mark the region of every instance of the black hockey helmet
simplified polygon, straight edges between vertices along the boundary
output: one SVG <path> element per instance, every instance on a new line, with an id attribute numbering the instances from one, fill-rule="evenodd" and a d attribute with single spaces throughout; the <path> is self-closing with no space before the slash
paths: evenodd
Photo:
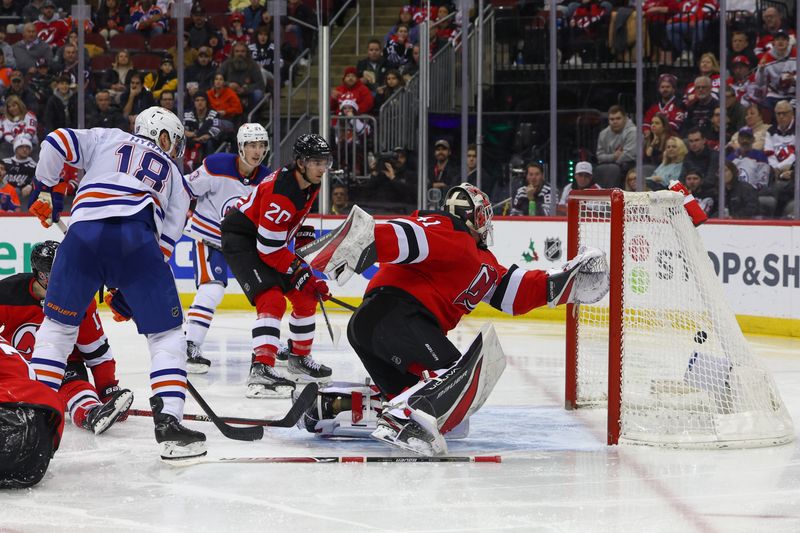
<path id="1" fill-rule="evenodd" d="M 294 142 L 293 149 L 294 160 L 303 159 L 328 159 L 330 162 L 332 155 L 332 151 L 330 146 L 324 138 L 316 134 L 303 134 Z"/>
<path id="2" fill-rule="evenodd" d="M 46 289 L 47 285 L 57 249 L 59 245 L 58 241 L 48 240 L 34 245 L 31 251 L 30 260 L 32 270 L 38 282 Z"/>
<path id="3" fill-rule="evenodd" d="M 54 451 L 54 437 L 53 414 L 43 409 L 10 404 L 0 405 L 0 488 L 26 488 L 37 484 L 44 476 Z"/>

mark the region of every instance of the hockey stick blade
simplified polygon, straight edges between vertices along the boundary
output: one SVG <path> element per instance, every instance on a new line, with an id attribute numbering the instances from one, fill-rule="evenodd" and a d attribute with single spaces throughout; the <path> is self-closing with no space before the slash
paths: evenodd
<path id="1" fill-rule="evenodd" d="M 414 456 L 392 457 L 346 456 L 312 456 L 282 457 L 274 456 L 252 457 L 214 458 L 200 460 L 191 464 L 203 464 L 226 463 L 242 464 L 291 463 L 304 463 L 311 464 L 322 463 L 326 464 L 337 463 L 456 463 L 502 463 L 502 458 L 498 455 L 492 456 L 450 456 L 432 457 Z"/>
<path id="2" fill-rule="evenodd" d="M 294 427 L 302 415 L 315 401 L 318 385 L 315 383 L 306 387 L 283 418 L 274 420 L 269 420 L 229 417 L 218 417 L 224 422 L 230 424 L 238 424 L 255 426 L 274 427 L 282 427 L 287 428 Z M 206 415 L 184 414 L 182 420 L 208 422 L 212 422 L 212 419 Z M 152 411 L 135 409 L 129 409 L 127 413 L 132 416 L 138 416 L 153 417 Z"/>
<path id="3" fill-rule="evenodd" d="M 235 427 L 228 424 L 216 415 L 191 383 L 187 379 L 187 388 L 192 396 L 209 418 L 225 437 L 233 440 L 250 441 L 258 440 L 263 438 L 264 431 L 263 427 L 258 426 L 250 427 Z"/>

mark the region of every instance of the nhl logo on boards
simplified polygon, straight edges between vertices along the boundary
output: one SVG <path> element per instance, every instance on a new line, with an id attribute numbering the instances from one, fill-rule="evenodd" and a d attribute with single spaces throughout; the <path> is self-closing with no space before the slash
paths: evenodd
<path id="1" fill-rule="evenodd" d="M 550 261 L 556 261 L 560 259 L 562 255 L 562 250 L 561 239 L 557 237 L 554 237 L 545 239 L 544 253 L 545 257 Z"/>

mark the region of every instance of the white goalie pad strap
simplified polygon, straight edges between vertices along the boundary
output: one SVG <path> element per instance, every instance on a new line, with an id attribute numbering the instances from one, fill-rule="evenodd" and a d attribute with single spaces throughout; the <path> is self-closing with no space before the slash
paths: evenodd
<path id="1" fill-rule="evenodd" d="M 353 206 L 350 214 L 343 224 L 319 239 L 299 249 L 298 254 L 302 257 L 315 269 L 323 272 L 330 278 L 336 280 L 339 285 L 344 285 L 354 273 L 361 273 L 374 263 L 374 258 L 370 253 L 375 241 L 374 234 L 375 220 L 358 206 Z"/>
<path id="2" fill-rule="evenodd" d="M 445 434 L 454 429 L 478 410 L 485 402 L 505 369 L 506 359 L 498 338 L 491 323 L 486 323 L 465 354 L 452 366 L 435 372 L 436 376 L 427 381 L 422 381 L 396 397 L 386 405 L 395 416 L 405 417 L 404 410 L 411 411 L 411 418 L 421 424 L 426 420 L 424 416 L 421 423 L 413 414 L 421 410 L 409 406 L 409 404 L 418 405 L 421 399 L 427 399 L 437 410 L 436 423 L 438 430 Z M 443 396 L 455 386 L 460 387 L 464 392 L 455 397 L 451 405 L 442 405 Z"/>
<path id="3" fill-rule="evenodd" d="M 319 414 L 320 418 L 315 427 L 316 434 L 323 437 L 369 438 L 370 434 L 377 426 L 377 418 L 381 408 L 380 394 L 378 390 L 362 383 L 336 382 L 319 390 L 319 399 L 323 396 L 341 396 L 350 398 L 351 409 L 339 412 L 332 418 L 323 419 L 321 411 Z"/>

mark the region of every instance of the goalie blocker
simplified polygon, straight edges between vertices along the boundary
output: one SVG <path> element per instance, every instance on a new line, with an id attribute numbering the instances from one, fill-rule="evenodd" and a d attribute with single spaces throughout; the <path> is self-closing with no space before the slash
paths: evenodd
<path id="1" fill-rule="evenodd" d="M 465 183 L 451 189 L 446 195 L 444 211 L 424 211 L 378 224 L 357 207 L 340 227 L 298 251 L 312 266 L 343 284 L 355 273 L 361 273 L 375 261 L 382 265 L 368 285 L 364 299 L 348 324 L 348 338 L 375 384 L 384 396 L 392 399 L 380 415 L 373 438 L 426 455 L 440 453 L 447 448 L 440 436 L 477 409 L 485 399 L 471 393 L 474 404 L 449 396 L 451 388 L 440 383 L 453 379 L 451 371 L 456 368 L 471 368 L 458 376 L 475 375 L 477 382 L 460 377 L 458 391 L 462 380 L 488 394 L 492 390 L 477 368 L 471 365 L 445 335 L 482 301 L 504 312 L 517 315 L 546 304 L 597 302 L 608 290 L 608 272 L 604 253 L 588 248 L 559 270 L 549 272 L 502 266 L 488 248 L 492 241 L 492 209 L 488 197 L 473 185 Z M 429 388 L 438 389 L 435 403 L 430 399 Z"/>

